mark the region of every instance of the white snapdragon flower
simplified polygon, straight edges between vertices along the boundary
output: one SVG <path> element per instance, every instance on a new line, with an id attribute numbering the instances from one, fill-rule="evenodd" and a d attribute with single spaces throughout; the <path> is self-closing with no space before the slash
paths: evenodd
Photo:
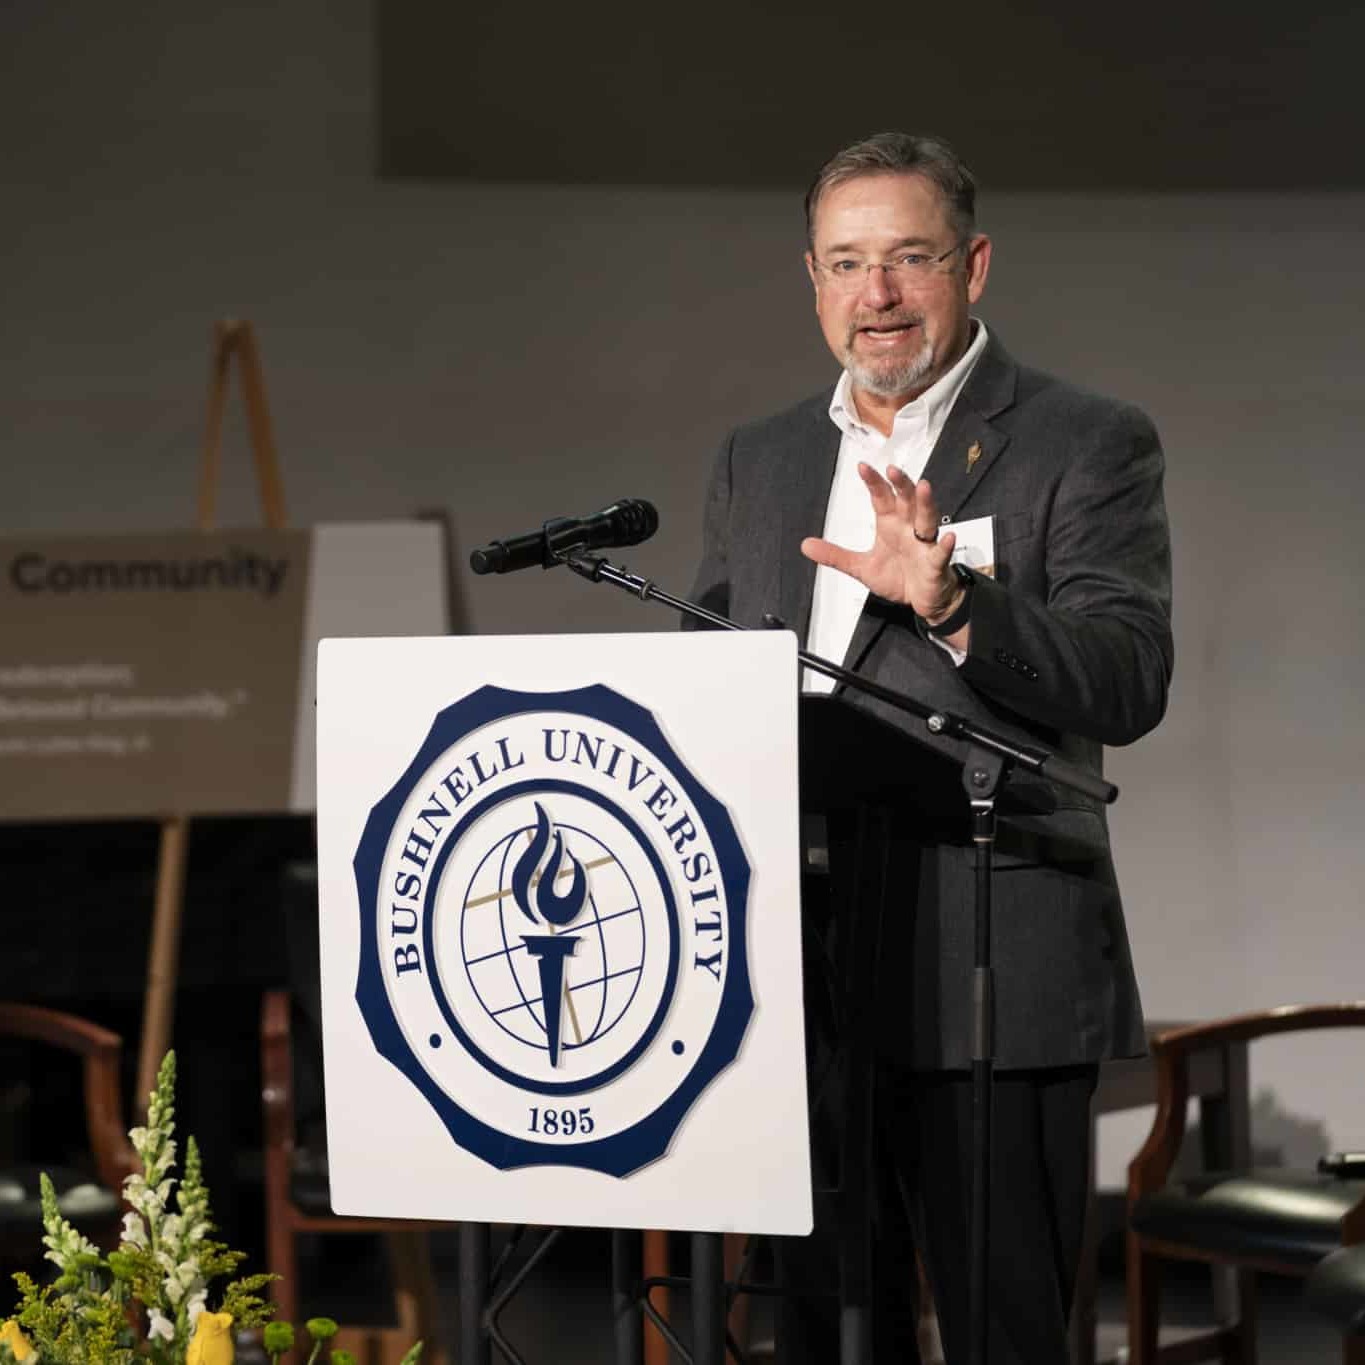
<path id="1" fill-rule="evenodd" d="M 70 1273 L 76 1266 L 77 1258 L 91 1258 L 98 1261 L 99 1250 L 63 1217 L 60 1211 L 55 1187 L 46 1173 L 41 1173 L 40 1182 L 42 1218 L 45 1234 L 41 1240 L 48 1249 L 44 1257 L 56 1265 L 65 1273 Z"/>
<path id="2" fill-rule="evenodd" d="M 126 1202 L 139 1213 L 146 1213 L 146 1207 L 148 1199 L 148 1191 L 144 1180 L 141 1174 L 133 1173 L 125 1179 L 123 1195 Z"/>
<path id="3" fill-rule="evenodd" d="M 197 1259 L 193 1257 L 166 1267 L 167 1273 L 163 1282 L 164 1291 L 169 1302 L 177 1306 L 199 1292 L 205 1286 Z"/>
<path id="4" fill-rule="evenodd" d="M 153 1339 L 159 1339 L 167 1341 L 173 1341 L 175 1336 L 175 1328 L 174 1323 L 156 1308 L 150 1308 L 149 1315 L 148 1336 Z"/>

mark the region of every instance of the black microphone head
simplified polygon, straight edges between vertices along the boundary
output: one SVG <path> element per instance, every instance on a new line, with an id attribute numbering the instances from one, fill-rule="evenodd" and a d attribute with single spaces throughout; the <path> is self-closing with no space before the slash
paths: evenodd
<path id="1" fill-rule="evenodd" d="M 494 542 L 486 546 L 473 550 L 470 555 L 470 566 L 475 574 L 482 575 L 499 572 L 505 558 L 505 547 L 499 542 Z"/>
<path id="2" fill-rule="evenodd" d="M 613 538 L 616 544 L 622 546 L 638 544 L 652 537 L 658 529 L 659 519 L 657 510 L 653 504 L 643 499 L 622 499 L 605 510 L 611 516 L 614 534 Z"/>

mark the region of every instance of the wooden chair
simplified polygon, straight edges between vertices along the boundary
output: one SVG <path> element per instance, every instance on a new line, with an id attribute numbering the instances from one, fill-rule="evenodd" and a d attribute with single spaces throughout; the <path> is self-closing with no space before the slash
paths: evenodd
<path id="1" fill-rule="evenodd" d="M 1158 1107 L 1152 1130 L 1129 1168 L 1127 1258 L 1129 1365 L 1178 1365 L 1212 1358 L 1233 1365 L 1255 1365 L 1254 1271 L 1303 1277 L 1339 1247 L 1365 1241 L 1365 1179 L 1343 1179 L 1314 1171 L 1252 1167 L 1249 1150 L 1238 1153 L 1238 1169 L 1202 1172 L 1184 1181 L 1169 1181 L 1185 1128 L 1191 1057 L 1199 1052 L 1276 1035 L 1365 1025 L 1365 1003 L 1283 1008 L 1174 1029 L 1151 1042 L 1157 1071 Z M 1159 1263 L 1166 1258 L 1234 1268 L 1238 1302 L 1214 1330 L 1165 1346 L 1159 1346 Z M 1346 1365 L 1365 1365 L 1365 1339 L 1347 1337 L 1342 1351 Z"/>
<path id="2" fill-rule="evenodd" d="M 291 1005 L 288 991 L 272 991 L 263 996 L 261 1023 L 267 1246 L 268 1270 L 282 1277 L 272 1283 L 271 1291 L 278 1317 L 299 1326 L 297 1239 L 302 1235 L 383 1234 L 391 1259 L 397 1326 L 378 1328 L 356 1328 L 345 1325 L 331 1346 L 353 1351 L 360 1365 L 394 1365 L 418 1338 L 425 1342 L 422 1358 L 425 1365 L 442 1365 L 435 1292 L 426 1241 L 430 1225 L 414 1221 L 341 1217 L 331 1212 L 324 1160 L 316 1153 L 309 1162 L 296 1146 Z"/>
<path id="3" fill-rule="evenodd" d="M 116 1239 L 123 1209 L 121 1190 L 124 1179 L 139 1163 L 126 1137 L 120 1093 L 121 1037 L 77 1016 L 33 1005 L 0 1002 L 0 1039 L 13 1039 L 46 1045 L 81 1057 L 84 1113 L 90 1163 L 97 1180 L 91 1181 L 89 1171 L 52 1164 L 14 1166 L 0 1171 L 0 1235 L 6 1260 L 37 1261 L 41 1255 L 40 1171 L 45 1169 L 55 1184 L 62 1213 L 92 1239 L 111 1244 Z"/>

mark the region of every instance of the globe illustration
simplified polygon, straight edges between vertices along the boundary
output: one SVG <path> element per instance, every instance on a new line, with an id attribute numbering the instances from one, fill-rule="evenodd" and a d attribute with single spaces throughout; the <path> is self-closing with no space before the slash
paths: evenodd
<path id="1" fill-rule="evenodd" d="M 639 891 L 619 858 L 595 835 L 573 824 L 555 823 L 567 856 L 555 881 L 560 891 L 570 882 L 573 858 L 586 870 L 587 897 L 580 912 L 560 931 L 577 937 L 575 951 L 566 959 L 560 1024 L 563 1052 L 571 1053 L 601 1040 L 622 1020 L 638 992 L 644 970 L 646 931 Z M 513 872 L 533 833 L 533 823 L 500 838 L 479 860 L 465 890 L 459 916 L 460 954 L 474 996 L 491 1021 L 517 1041 L 543 1054 L 549 1051 L 546 1016 L 538 965 L 523 940 L 527 934 L 544 934 L 551 927 L 528 916 L 513 892 Z"/>

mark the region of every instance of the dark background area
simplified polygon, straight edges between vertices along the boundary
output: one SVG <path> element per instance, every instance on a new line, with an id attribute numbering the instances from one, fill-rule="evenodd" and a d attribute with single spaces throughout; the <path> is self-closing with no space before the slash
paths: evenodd
<path id="1" fill-rule="evenodd" d="M 263 1262 L 263 1189 L 261 1156 L 260 997 L 269 988 L 316 989 L 316 899 L 302 896 L 292 870 L 311 867 L 316 855 L 311 817 L 205 818 L 192 822 L 173 1041 L 178 1057 L 176 1126 L 182 1161 L 187 1137 L 198 1138 L 222 1238 L 250 1252 L 253 1267 Z M 133 1106 L 159 834 L 153 822 L 91 822 L 68 825 L 0 825 L 6 998 L 79 1014 L 121 1034 L 126 1123 L 139 1121 Z M 90 1169 L 78 1061 L 37 1044 L 0 1044 L 0 1167 L 12 1161 Z M 303 1038 L 305 1079 L 301 1119 L 316 1125 L 321 1113 L 320 1039 Z"/>
<path id="2" fill-rule="evenodd" d="M 1365 47 L 1365 9 L 1350 5 L 1094 4 L 1079 0 L 1025 7 L 1004 1 L 842 11 L 827 4 L 713 0 L 645 8 L 620 0 L 588 5 L 449 5 L 436 0 L 382 0 L 378 7 L 379 169 L 385 177 L 591 184 L 804 188 L 820 158 L 877 128 L 912 128 L 949 133 L 987 187 L 997 190 L 1098 191 L 1335 190 L 1365 186 L 1365 160 L 1346 153 L 1330 129 L 1359 125 L 1358 60 Z"/>

